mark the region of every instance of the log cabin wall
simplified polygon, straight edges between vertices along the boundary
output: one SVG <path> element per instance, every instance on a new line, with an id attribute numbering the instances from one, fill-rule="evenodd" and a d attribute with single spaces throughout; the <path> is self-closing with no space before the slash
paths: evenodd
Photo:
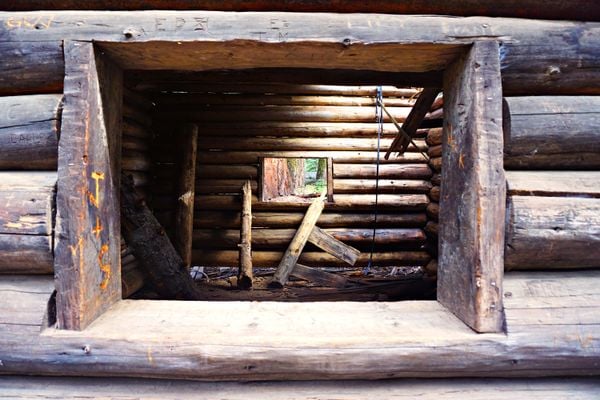
<path id="1" fill-rule="evenodd" d="M 270 267 L 276 266 L 299 225 L 307 206 L 303 204 L 263 202 L 258 200 L 260 181 L 260 160 L 264 157 L 331 157 L 333 161 L 333 202 L 328 204 L 317 224 L 339 239 L 361 250 L 358 266 L 365 266 L 369 260 L 375 211 L 374 207 L 377 148 L 377 130 L 374 101 L 375 87 L 309 85 L 237 84 L 225 83 L 207 86 L 189 85 L 186 93 L 165 90 L 155 98 L 157 109 L 155 121 L 160 133 L 156 148 L 157 177 L 153 188 L 154 210 L 169 232 L 173 225 L 174 187 L 178 149 L 173 148 L 175 126 L 188 122 L 197 123 L 199 133 L 193 247 L 193 264 L 237 266 L 240 217 L 240 190 L 245 179 L 251 179 L 253 194 L 253 261 L 255 266 Z M 411 147 L 404 155 L 384 160 L 383 155 L 397 131 L 386 119 L 381 146 L 376 244 L 373 261 L 378 266 L 425 266 L 430 259 L 424 229 L 427 222 L 425 211 L 429 203 L 432 172 L 420 151 L 427 152 L 426 130 L 421 130 L 416 141 L 418 148 Z M 418 90 L 384 87 L 384 101 L 400 122 L 407 116 Z M 313 247 L 308 247 L 300 260 L 312 266 L 344 266 L 339 261 Z"/>

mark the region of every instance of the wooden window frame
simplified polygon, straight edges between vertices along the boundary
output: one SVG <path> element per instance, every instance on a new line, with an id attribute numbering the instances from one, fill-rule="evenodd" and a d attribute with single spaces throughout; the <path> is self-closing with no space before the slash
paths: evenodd
<path id="1" fill-rule="evenodd" d="M 190 67 L 189 48 L 198 50 L 208 43 L 215 55 L 215 42 L 189 42 L 182 44 L 173 39 L 155 45 L 150 41 L 141 43 L 106 42 L 96 45 L 91 42 L 65 41 L 65 102 L 59 151 L 57 201 L 57 227 L 55 257 L 56 300 L 58 328 L 81 331 L 109 308 L 121 300 L 120 277 L 120 225 L 118 195 L 120 168 L 120 128 L 123 80 L 120 65 L 158 69 L 156 65 L 144 65 L 153 62 L 176 69 L 178 57 L 143 57 L 150 52 L 182 51 L 185 66 Z M 412 54 L 424 46 L 448 60 L 448 48 L 457 55 L 444 67 L 445 121 L 443 132 L 443 160 L 440 208 L 440 241 L 438 301 L 477 332 L 500 332 L 503 328 L 502 293 L 505 203 L 506 199 L 502 154 L 502 102 L 499 47 L 497 41 L 485 40 L 466 45 L 462 43 L 389 44 L 389 52 Z M 264 48 L 281 57 L 275 65 L 290 62 L 285 43 L 260 43 Z M 339 46 L 326 40 L 318 51 L 339 53 Z M 362 46 L 357 52 L 369 52 L 372 47 L 381 55 L 381 44 Z M 436 58 L 429 53 L 422 67 L 425 74 Z M 231 54 L 224 40 L 222 65 L 226 66 Z M 364 69 L 370 68 L 370 57 L 363 57 Z M 361 68 L 360 60 L 353 58 L 354 68 Z M 338 61 L 334 54 L 320 59 Z M 306 68 L 306 61 L 301 59 L 300 65 L 288 65 Z M 250 68 L 252 65 L 240 64 L 236 68 Z M 406 72 L 414 79 L 414 69 Z"/>

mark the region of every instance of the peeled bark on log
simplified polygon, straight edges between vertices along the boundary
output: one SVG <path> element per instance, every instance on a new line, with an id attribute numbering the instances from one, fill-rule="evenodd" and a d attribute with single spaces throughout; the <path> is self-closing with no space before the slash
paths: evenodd
<path id="1" fill-rule="evenodd" d="M 507 210 L 505 265 L 506 269 L 568 269 L 600 267 L 600 199 L 594 198 L 516 196 L 515 196 L 511 196 Z"/>
<path id="2" fill-rule="evenodd" d="M 334 213 L 325 211 L 319 218 L 317 225 L 323 228 L 372 228 L 374 221 L 374 213 Z M 237 212 L 198 210 L 195 216 L 194 227 L 200 229 L 230 229 L 240 227 L 240 214 Z M 257 228 L 297 228 L 300 224 L 304 215 L 302 212 L 253 212 L 252 225 Z M 377 227 L 382 228 L 405 228 L 424 227 L 427 219 L 425 213 L 379 213 L 377 217 Z"/>
<path id="3" fill-rule="evenodd" d="M 505 159 L 508 166 L 514 168 L 549 169 L 576 168 L 582 169 L 600 168 L 600 133 L 598 129 L 600 122 L 600 98 L 596 96 L 537 96 L 535 97 L 508 97 L 504 99 L 503 121 L 505 148 Z"/>
<path id="4" fill-rule="evenodd" d="M 60 118 L 60 105 L 63 95 L 55 94 L 35 95 L 4 97 L 0 97 L 0 169 L 22 169 L 55 170 L 57 166 L 58 144 L 58 122 Z"/>
<path id="5" fill-rule="evenodd" d="M 191 278 L 183 261 L 169 240 L 164 231 L 154 216 L 137 194 L 132 182 L 128 177 L 124 176 L 122 180 L 121 195 L 121 212 L 123 233 L 128 244 L 131 248 L 140 265 L 147 274 L 150 281 L 163 299 L 195 300 L 202 299 L 202 293 Z"/>

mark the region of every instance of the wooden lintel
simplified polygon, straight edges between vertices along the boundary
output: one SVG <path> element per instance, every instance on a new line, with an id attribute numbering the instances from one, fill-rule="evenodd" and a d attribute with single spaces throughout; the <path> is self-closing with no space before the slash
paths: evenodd
<path id="1" fill-rule="evenodd" d="M 344 243 L 325 231 L 316 226 L 314 226 L 309 236 L 308 241 L 318 247 L 330 254 L 351 265 L 355 264 L 360 254 L 360 251 Z"/>

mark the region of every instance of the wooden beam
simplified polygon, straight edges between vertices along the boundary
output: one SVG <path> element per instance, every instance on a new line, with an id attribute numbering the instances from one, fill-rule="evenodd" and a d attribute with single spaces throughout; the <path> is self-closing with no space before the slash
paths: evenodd
<path id="1" fill-rule="evenodd" d="M 289 246 L 285 252 L 269 285 L 274 288 L 282 288 L 286 283 L 291 272 L 296 264 L 305 245 L 308 240 L 325 205 L 325 198 L 321 197 L 314 200 L 308 209 L 304 218 Z"/>
<path id="2" fill-rule="evenodd" d="M 195 182 L 196 178 L 196 162 L 198 135 L 198 129 L 197 125 L 191 124 L 185 124 L 179 128 L 178 135 L 180 156 L 177 189 L 177 207 L 175 213 L 175 235 L 174 244 L 180 255 L 187 269 L 191 269 L 191 258 L 192 238 L 194 211 Z"/>
<path id="3" fill-rule="evenodd" d="M 502 289 L 503 268 L 505 203 L 506 183 L 503 169 L 501 120 L 502 111 L 499 46 L 495 41 L 474 42 L 472 49 L 446 71 L 444 79 L 445 112 L 443 137 L 444 155 L 442 162 L 442 191 L 440 201 L 440 240 L 437 300 L 477 332 L 500 332 L 503 324 Z"/>
<path id="4" fill-rule="evenodd" d="M 384 158 L 388 160 L 392 152 L 404 153 L 409 146 L 411 141 L 433 104 L 440 91 L 440 88 L 424 88 L 422 92 L 418 96 L 417 100 L 403 124 L 397 136 L 389 147 L 389 148 L 384 157 Z"/>
<path id="5" fill-rule="evenodd" d="M 119 69 L 99 68 L 93 45 L 89 43 L 65 41 L 65 104 L 62 122 L 62 135 L 59 143 L 58 170 L 56 243 L 54 266 L 57 290 L 57 315 L 59 328 L 80 330 L 86 327 L 109 307 L 121 298 L 120 253 L 120 224 L 117 189 L 117 144 L 120 140 L 120 130 L 114 123 L 120 124 L 120 96 L 116 98 L 108 95 L 118 93 L 122 83 Z"/>
<path id="6" fill-rule="evenodd" d="M 310 267 L 297 263 L 292 271 L 291 275 L 298 278 L 314 283 L 325 286 L 338 288 L 342 288 L 346 286 L 347 280 L 344 276 L 333 273 L 326 272 L 319 269 Z"/>
<path id="7" fill-rule="evenodd" d="M 352 266 L 355 264 L 360 255 L 360 251 L 348 245 L 337 239 L 332 235 L 316 226 L 314 226 L 309 236 L 308 241 L 326 252 L 347 263 Z"/>
<path id="8" fill-rule="evenodd" d="M 506 171 L 508 195 L 532 196 L 573 197 L 583 197 L 600 198 L 600 171 Z"/>
<path id="9" fill-rule="evenodd" d="M 238 287 L 245 289 L 251 289 L 253 282 L 253 276 L 252 255 L 251 251 L 252 247 L 252 194 L 250 185 L 250 181 L 246 181 L 242 188 L 242 200 L 241 221 L 239 249 L 239 262 Z"/>

